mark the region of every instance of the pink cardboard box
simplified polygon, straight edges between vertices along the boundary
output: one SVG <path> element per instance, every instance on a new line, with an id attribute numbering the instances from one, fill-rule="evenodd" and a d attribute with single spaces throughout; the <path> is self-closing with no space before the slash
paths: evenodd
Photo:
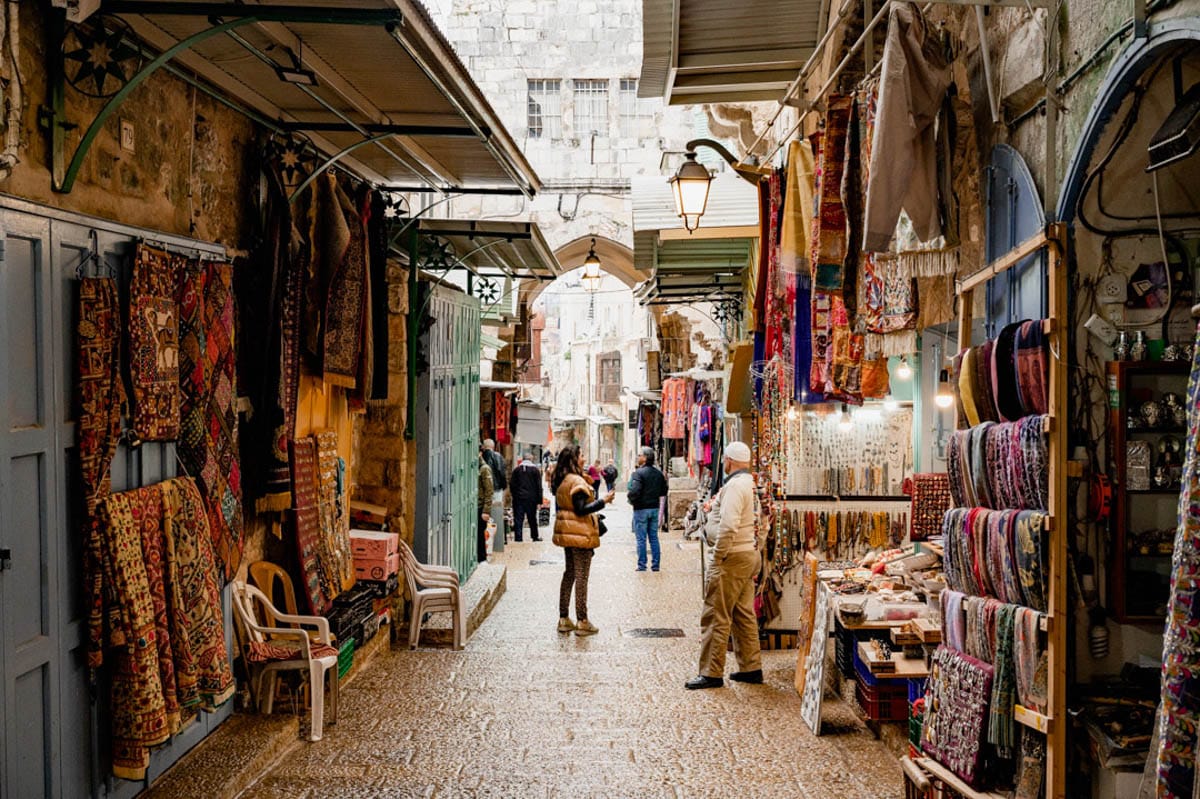
<path id="1" fill-rule="evenodd" d="M 356 579 L 379 581 L 385 580 L 399 571 L 400 563 L 399 553 L 392 552 L 386 558 L 374 559 L 364 558 L 356 554 L 354 559 L 355 573 Z"/>
<path id="2" fill-rule="evenodd" d="M 357 530 L 350 530 L 350 536 L 353 555 L 355 559 L 382 560 L 398 552 L 398 533 Z"/>

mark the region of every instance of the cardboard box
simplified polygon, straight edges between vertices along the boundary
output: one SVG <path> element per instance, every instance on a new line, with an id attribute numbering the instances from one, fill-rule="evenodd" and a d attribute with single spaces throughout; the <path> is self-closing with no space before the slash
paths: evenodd
<path id="1" fill-rule="evenodd" d="M 398 533 L 360 530 L 350 530 L 350 537 L 353 557 L 357 560 L 361 558 L 369 560 L 383 560 L 399 551 L 399 542 Z"/>
<path id="2" fill-rule="evenodd" d="M 356 555 L 354 559 L 355 573 L 356 579 L 363 580 L 383 581 L 398 573 L 400 566 L 399 553 L 392 553 L 385 558 L 377 559 L 363 558 Z"/>

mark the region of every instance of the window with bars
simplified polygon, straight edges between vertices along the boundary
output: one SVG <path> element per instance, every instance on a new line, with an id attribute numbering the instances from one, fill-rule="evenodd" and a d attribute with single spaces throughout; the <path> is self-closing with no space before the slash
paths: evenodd
<path id="1" fill-rule="evenodd" d="M 573 83 L 574 103 L 574 128 L 575 136 L 581 139 L 592 135 L 607 136 L 609 128 L 608 87 L 608 79 L 575 79 Z"/>
<path id="2" fill-rule="evenodd" d="M 621 381 L 621 357 L 619 352 L 611 352 L 597 356 L 596 402 L 611 403 L 620 401 Z"/>
<path id="3" fill-rule="evenodd" d="M 637 93 L 638 87 L 638 81 L 634 78 L 621 78 L 619 89 L 619 114 L 622 131 L 626 133 L 636 133 L 636 128 L 639 112 Z"/>
<path id="4" fill-rule="evenodd" d="M 560 140 L 562 135 L 561 80 L 555 79 L 532 79 L 527 81 L 527 126 L 529 139 Z"/>

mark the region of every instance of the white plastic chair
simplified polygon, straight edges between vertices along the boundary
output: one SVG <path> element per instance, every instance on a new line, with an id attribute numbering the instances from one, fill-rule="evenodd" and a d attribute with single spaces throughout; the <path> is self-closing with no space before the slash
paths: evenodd
<path id="1" fill-rule="evenodd" d="M 241 581 L 233 581 L 232 586 L 233 605 L 246 634 L 247 645 L 243 655 L 251 676 L 251 689 L 262 713 L 269 715 L 272 711 L 279 671 L 306 671 L 310 682 L 311 724 L 309 741 L 320 741 L 323 735 L 324 711 L 324 689 L 327 675 L 331 676 L 330 683 L 332 723 L 336 723 L 339 685 L 337 653 L 313 658 L 312 643 L 334 646 L 328 620 L 322 617 L 287 614 L 276 609 L 262 591 Z M 260 662 L 249 660 L 250 647 L 253 643 L 274 644 L 294 651 L 296 657 Z M 295 627 L 274 627 L 261 624 L 259 618 L 299 625 Z M 316 627 L 315 639 L 310 639 L 310 632 L 304 626 Z M 256 611 L 256 602 L 264 614 L 261 618 Z"/>
<path id="2" fill-rule="evenodd" d="M 410 649 L 415 649 L 418 645 L 422 620 L 426 613 L 448 611 L 452 614 L 454 650 L 462 650 L 465 645 L 466 625 L 458 575 L 454 569 L 442 566 L 421 564 L 407 544 L 401 540 L 400 545 L 401 562 L 410 596 L 409 643 Z"/>

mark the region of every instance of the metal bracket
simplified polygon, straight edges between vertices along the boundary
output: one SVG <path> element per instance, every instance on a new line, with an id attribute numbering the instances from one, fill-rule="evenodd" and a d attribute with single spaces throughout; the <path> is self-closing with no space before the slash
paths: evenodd
<path id="1" fill-rule="evenodd" d="M 248 6 L 222 3 L 166 2 L 131 2 L 127 0 L 115 0 L 104 7 L 108 13 L 129 14 L 200 16 L 216 20 L 212 26 L 181 40 L 149 62 L 106 102 L 86 130 L 69 162 L 65 163 L 65 132 L 70 125 L 65 118 L 65 84 L 61 43 L 65 35 L 65 18 L 61 12 L 53 15 L 49 71 L 51 103 L 48 116 L 52 139 L 52 189 L 60 193 L 70 193 L 88 152 L 108 119 L 141 84 L 180 53 L 188 50 L 210 38 L 250 24 L 267 21 L 390 26 L 398 24 L 401 18 L 398 11 L 351 10 L 296 6 Z"/>

